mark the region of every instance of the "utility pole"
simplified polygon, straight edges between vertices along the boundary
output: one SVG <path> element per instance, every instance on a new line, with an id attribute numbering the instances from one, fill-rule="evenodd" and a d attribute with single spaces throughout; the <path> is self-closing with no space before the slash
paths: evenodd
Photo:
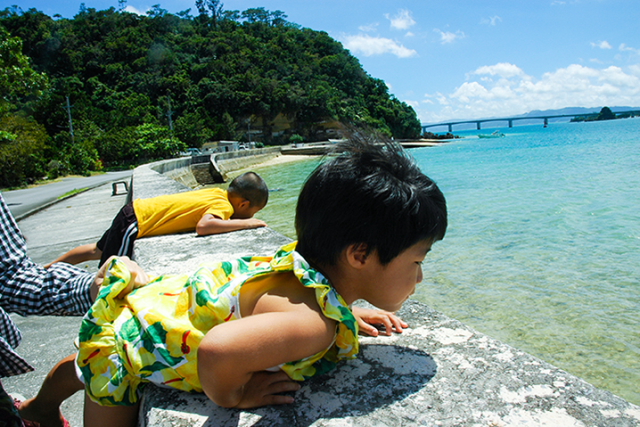
<path id="1" fill-rule="evenodd" d="M 71 111 L 72 106 L 70 105 L 69 98 L 70 97 L 66 96 L 66 107 L 62 107 L 67 110 L 68 114 L 69 126 L 72 144 L 74 144 L 75 143 L 74 138 L 74 134 L 72 118 Z"/>
<path id="2" fill-rule="evenodd" d="M 173 112 L 171 108 L 171 99 L 169 94 L 168 96 L 168 109 L 167 114 L 169 125 L 170 131 L 173 132 L 173 127 L 172 116 Z"/>

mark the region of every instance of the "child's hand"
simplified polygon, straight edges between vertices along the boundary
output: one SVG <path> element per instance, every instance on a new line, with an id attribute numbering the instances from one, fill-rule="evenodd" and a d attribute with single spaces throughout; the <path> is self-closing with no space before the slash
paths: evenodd
<path id="1" fill-rule="evenodd" d="M 352 307 L 352 311 L 358 322 L 360 332 L 370 336 L 377 337 L 381 331 L 376 326 L 384 326 L 383 334 L 390 336 L 394 330 L 397 333 L 402 333 L 403 329 L 408 327 L 408 324 L 393 313 L 381 310 L 368 309 L 354 306 Z"/>
<path id="2" fill-rule="evenodd" d="M 150 280 L 144 269 L 126 256 L 119 257 L 119 259 L 125 264 L 131 275 L 131 280 L 127 286 L 118 296 L 118 298 L 122 298 L 133 290 L 146 285 Z M 103 284 L 106 271 L 111 262 L 115 256 L 112 256 L 102 265 L 95 277 L 91 291 L 92 299 L 94 301 L 99 291 L 99 287 Z"/>
<path id="3" fill-rule="evenodd" d="M 293 396 L 280 394 L 278 393 L 297 391 L 301 387 L 299 383 L 290 379 L 288 375 L 283 371 L 273 372 L 262 371 L 254 373 L 249 381 L 243 388 L 243 395 L 241 401 L 235 408 L 252 408 L 269 405 L 289 404 L 294 402 Z"/>
<path id="4" fill-rule="evenodd" d="M 252 229 L 256 228 L 265 227 L 268 225 L 265 221 L 255 218 L 249 218 L 247 219 L 243 219 L 244 225 L 246 229 Z"/>
<path id="5" fill-rule="evenodd" d="M 126 288 L 118 295 L 118 298 L 122 298 L 124 297 L 133 290 L 144 286 L 148 284 L 150 280 L 147 274 L 142 267 L 141 267 L 135 262 L 130 259 L 126 256 L 119 257 L 120 261 L 124 262 L 130 273 L 131 277 L 130 281 Z M 108 260 L 105 264 L 106 264 L 110 261 Z"/>

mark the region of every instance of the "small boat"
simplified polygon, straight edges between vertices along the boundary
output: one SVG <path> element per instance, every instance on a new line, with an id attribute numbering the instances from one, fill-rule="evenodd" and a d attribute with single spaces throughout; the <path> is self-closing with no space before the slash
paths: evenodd
<path id="1" fill-rule="evenodd" d="M 499 131 L 494 131 L 493 133 L 489 134 L 478 134 L 478 138 L 495 138 L 504 137 L 505 135 L 505 134 Z"/>

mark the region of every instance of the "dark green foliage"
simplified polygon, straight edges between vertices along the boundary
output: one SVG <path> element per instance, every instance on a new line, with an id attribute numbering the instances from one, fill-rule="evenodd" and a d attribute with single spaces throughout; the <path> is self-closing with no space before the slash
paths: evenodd
<path id="1" fill-rule="evenodd" d="M 609 107 L 605 106 L 601 110 L 597 115 L 583 116 L 578 116 L 571 119 L 571 122 L 584 122 L 610 120 L 621 118 L 625 118 L 625 117 L 616 115 Z M 628 117 L 632 114 L 625 116 Z"/>
<path id="2" fill-rule="evenodd" d="M 16 114 L 10 114 L 0 119 L 0 184 L 5 187 L 17 186 L 27 184 L 45 175 L 45 169 L 42 155 L 45 149 L 48 137 L 43 127 L 32 120 L 28 119 Z"/>
<path id="3" fill-rule="evenodd" d="M 296 134 L 294 134 L 289 138 L 289 142 L 292 144 L 297 144 L 302 143 L 304 142 L 304 138 L 300 135 Z"/>
<path id="4" fill-rule="evenodd" d="M 605 106 L 606 107 L 603 107 L 598 115 L 596 120 L 609 120 L 616 119 L 616 115 L 612 112 L 610 108 Z"/>
<path id="5" fill-rule="evenodd" d="M 51 85 L 37 93 L 37 104 L 33 99 L 11 100 L 21 109 L 29 107 L 29 114 L 44 127 L 51 140 L 50 146 L 44 153 L 44 165 L 55 159 L 56 171 L 63 165 L 76 172 L 97 169 L 102 162 L 106 167 L 123 166 L 173 155 L 185 146 L 198 147 L 209 140 L 247 139 L 247 121 L 251 120 L 251 130 L 261 129 L 263 135 L 250 137 L 264 144 L 287 143 L 291 135 L 298 134 L 306 141 L 326 140 L 325 123 L 340 123 L 373 128 L 395 138 L 411 138 L 419 136 L 421 129 L 414 110 L 391 95 L 383 81 L 371 77 L 362 68 L 358 60 L 327 34 L 287 22 L 282 11 L 271 12 L 260 7 L 243 11 L 223 11 L 219 0 L 197 0 L 197 17 L 189 16 L 189 9 L 174 16 L 156 4 L 144 17 L 111 9 L 100 11 L 83 6 L 73 19 L 53 19 L 38 11 L 8 8 L 0 12 L 0 26 L 23 41 L 22 52 L 29 57 L 36 76 L 47 75 Z M 276 118 L 284 117 L 290 126 L 276 136 Z M 75 135 L 71 139 L 66 97 L 70 99 Z"/>

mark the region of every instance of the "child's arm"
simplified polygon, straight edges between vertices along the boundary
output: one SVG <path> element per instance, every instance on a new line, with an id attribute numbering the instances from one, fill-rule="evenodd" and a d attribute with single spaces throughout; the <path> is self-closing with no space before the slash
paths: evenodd
<path id="1" fill-rule="evenodd" d="M 402 333 L 403 329 L 408 327 L 407 323 L 393 313 L 381 310 L 376 310 L 353 306 L 352 311 L 358 322 L 360 332 L 375 337 L 377 337 L 381 331 L 374 325 L 380 325 L 384 326 L 384 334 L 390 336 L 393 331 L 397 333 Z"/>
<path id="2" fill-rule="evenodd" d="M 255 218 L 241 219 L 232 219 L 224 220 L 211 214 L 205 214 L 197 224 L 196 229 L 197 234 L 201 236 L 224 233 L 238 230 L 258 228 L 268 226 L 264 221 Z"/>
<path id="3" fill-rule="evenodd" d="M 335 323 L 314 310 L 306 310 L 304 304 L 297 304 L 299 309 L 285 312 L 269 312 L 250 316 L 223 324 L 215 327 L 206 334 L 198 350 L 198 373 L 204 392 L 217 404 L 224 407 L 249 408 L 267 405 L 289 403 L 293 402 L 293 397 L 280 395 L 276 393 L 298 390 L 300 386 L 281 371 L 277 373 L 264 372 L 267 368 L 275 367 L 287 362 L 301 359 L 317 353 L 330 346 L 335 336 Z"/>

